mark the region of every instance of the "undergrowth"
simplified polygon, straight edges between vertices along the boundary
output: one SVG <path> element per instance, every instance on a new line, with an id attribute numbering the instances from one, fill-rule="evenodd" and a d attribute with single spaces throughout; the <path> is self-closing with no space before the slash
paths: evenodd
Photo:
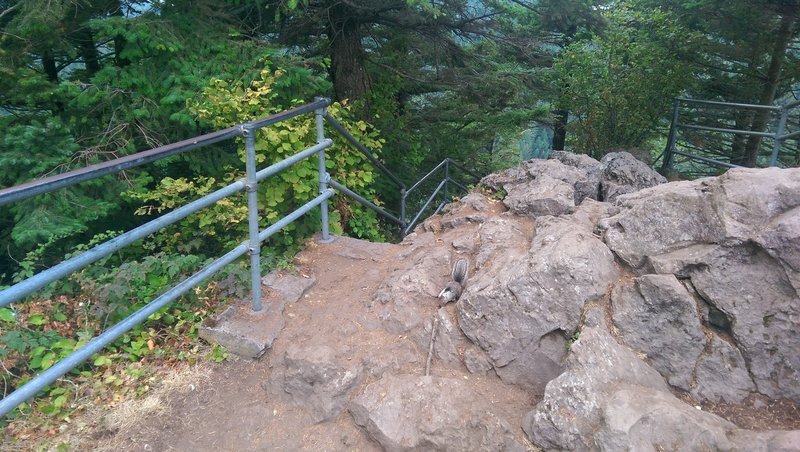
<path id="1" fill-rule="evenodd" d="M 206 344 L 198 339 L 198 329 L 203 320 L 227 306 L 230 298 L 243 299 L 249 290 L 249 269 L 244 258 L 224 268 L 211 280 L 199 286 L 162 309 L 48 387 L 32 400 L 23 404 L 0 420 L 0 437 L 5 436 L 4 443 L 32 437 L 44 440 L 57 434 L 60 428 L 81 413 L 95 406 L 113 406 L 148 393 L 162 375 L 177 367 L 202 361 L 222 362 L 229 356 L 223 348 Z M 48 286 L 33 299 L 0 309 L 0 377 L 4 397 L 39 373 L 47 369 L 184 278 L 192 274 L 210 260 L 197 255 L 157 253 L 107 268 L 116 257 L 105 259 L 71 276 L 68 280 Z M 264 250 L 262 271 L 290 266 L 291 258 L 297 250 L 296 246 L 276 255 Z"/>

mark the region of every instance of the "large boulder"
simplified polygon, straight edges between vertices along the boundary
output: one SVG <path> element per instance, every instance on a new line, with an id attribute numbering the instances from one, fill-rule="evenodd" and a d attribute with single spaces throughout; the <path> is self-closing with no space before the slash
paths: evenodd
<path id="1" fill-rule="evenodd" d="M 399 376 L 388 376 L 367 386 L 363 393 L 353 400 L 349 409 L 356 424 L 364 428 L 371 438 L 377 442 L 388 452 L 417 450 L 448 451 L 482 450 L 519 451 L 525 450 L 514 438 L 512 426 L 495 413 L 490 404 L 460 379 L 403 375 Z"/>
<path id="2" fill-rule="evenodd" d="M 654 187 L 621 197 L 618 201 L 620 213 L 601 222 L 605 240 L 611 249 L 633 268 L 640 269 L 649 264 L 652 257 L 678 250 L 697 244 L 711 244 L 733 246 L 749 241 L 758 243 L 789 269 L 797 267 L 800 257 L 792 243 L 797 243 L 798 230 L 795 209 L 800 207 L 800 169 L 786 169 L 771 168 L 762 170 L 746 169 L 732 169 L 720 177 L 672 183 Z"/>
<path id="3" fill-rule="evenodd" d="M 615 152 L 607 154 L 600 162 L 588 156 L 561 151 L 554 151 L 549 160 L 532 159 L 516 167 L 485 177 L 480 183 L 496 190 L 505 190 L 508 195 L 505 202 L 513 211 L 526 215 L 559 215 L 570 212 L 575 205 L 579 205 L 586 199 L 591 199 L 612 202 L 622 195 L 667 182 L 665 178 L 627 152 Z"/>
<path id="4" fill-rule="evenodd" d="M 690 392 L 699 399 L 715 402 L 740 403 L 754 391 L 755 387 L 746 363 L 733 338 L 723 339 L 719 330 L 730 327 L 729 319 L 696 299 L 673 275 L 644 275 L 633 281 L 619 283 L 612 292 L 613 321 L 626 344 L 639 353 L 673 386 Z M 704 329 L 703 322 L 714 327 Z"/>
<path id="5" fill-rule="evenodd" d="M 556 216 L 570 213 L 574 207 L 574 190 L 572 186 L 560 180 L 542 174 L 529 182 L 505 186 L 508 192 L 503 202 L 511 211 L 519 215 L 539 216 L 546 215 L 552 215 Z"/>
<path id="6" fill-rule="evenodd" d="M 645 450 L 649 451 L 670 450 L 796 451 L 800 432 L 794 431 L 777 431 L 755 432 L 739 429 L 732 423 L 713 414 L 702 411 L 681 401 L 670 393 L 663 379 L 626 347 L 620 345 L 601 327 L 585 327 L 572 347 L 566 371 L 548 384 L 543 399 L 523 420 L 523 429 L 533 443 L 547 450 L 602 451 Z"/>
<path id="7" fill-rule="evenodd" d="M 786 170 L 771 168 L 762 170 L 742 169 L 731 170 L 721 177 L 658 186 L 619 198 L 620 213 L 599 222 L 607 245 L 636 272 L 670 273 L 690 280 L 691 294 L 702 300 L 701 319 L 713 331 L 718 331 L 730 347 L 715 339 L 699 364 L 698 380 L 692 390 L 694 395 L 712 400 L 740 401 L 755 384 L 756 391 L 769 397 L 800 400 L 800 337 L 793 333 L 800 327 L 799 262 L 797 247 L 800 233 L 800 169 Z M 719 379 L 729 384 L 728 388 L 712 383 L 709 373 L 713 369 L 730 368 L 736 370 Z M 727 365 L 720 361 L 727 356 Z"/>
<path id="8" fill-rule="evenodd" d="M 769 254 L 759 247 L 751 244 L 746 244 L 733 248 L 721 247 L 701 264 L 687 270 L 693 285 L 702 298 L 723 314 L 730 326 L 728 330 L 737 348 L 742 354 L 759 392 L 772 398 L 789 398 L 800 402 L 800 335 L 796 334 L 800 326 L 800 298 L 790 282 L 786 272 Z"/>
<path id="9" fill-rule="evenodd" d="M 600 184 L 600 191 L 601 199 L 606 202 L 613 202 L 621 195 L 630 193 L 668 182 L 665 178 L 653 170 L 646 164 L 627 152 L 609 152 L 600 161 L 602 180 Z"/>
<path id="10" fill-rule="evenodd" d="M 564 218 L 540 217 L 537 232 L 527 255 L 495 256 L 491 271 L 481 272 L 472 279 L 457 306 L 459 324 L 464 333 L 487 353 L 496 371 L 504 381 L 542 390 L 545 384 L 560 373 L 568 338 L 578 327 L 583 305 L 604 295 L 617 274 L 613 256 L 605 245 L 584 228 Z"/>
<path id="11" fill-rule="evenodd" d="M 527 414 L 521 425 L 532 442 L 546 449 L 581 450 L 595 450 L 593 434 L 601 426 L 603 413 L 602 408 L 608 395 L 607 391 L 622 383 L 666 392 L 667 386 L 659 374 L 643 362 L 630 350 L 620 345 L 601 327 L 589 327 L 582 330 L 577 341 L 572 344 L 566 364 L 567 370 L 547 384 L 543 398 L 532 411 Z"/>
<path id="12" fill-rule="evenodd" d="M 645 275 L 630 283 L 617 285 L 612 293 L 613 319 L 626 344 L 647 356 L 647 360 L 665 377 L 670 384 L 685 390 L 689 390 L 693 379 L 693 371 L 697 360 L 705 349 L 705 338 L 697 312 L 697 305 L 684 286 L 672 275 Z"/>

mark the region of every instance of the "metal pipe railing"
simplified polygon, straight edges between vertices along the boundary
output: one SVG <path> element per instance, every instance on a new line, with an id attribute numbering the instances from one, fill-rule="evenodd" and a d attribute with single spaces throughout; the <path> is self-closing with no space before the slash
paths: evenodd
<path id="1" fill-rule="evenodd" d="M 245 190 L 247 194 L 249 247 L 251 279 L 252 309 L 257 312 L 262 309 L 261 297 L 260 264 L 260 252 L 258 202 L 258 198 L 257 189 L 258 185 L 256 165 L 255 136 L 256 129 L 251 125 L 243 127 L 243 134 L 245 138 L 246 176 Z"/>
<path id="2" fill-rule="evenodd" d="M 468 169 L 464 166 L 458 162 L 449 158 L 447 158 L 450 164 L 451 164 L 457 167 L 457 168 L 473 178 L 475 181 L 479 181 L 481 178 L 480 176 Z"/>
<path id="3" fill-rule="evenodd" d="M 427 200 L 411 222 L 407 225 L 403 231 L 403 235 L 407 235 L 408 233 L 414 226 L 436 196 L 442 189 L 446 182 L 446 179 L 441 181 L 437 187 Z"/>
<path id="4" fill-rule="evenodd" d="M 56 175 L 39 179 L 16 186 L 0 190 L 0 206 L 52 191 L 96 178 L 147 164 L 155 161 L 242 135 L 244 126 L 250 125 L 254 128 L 259 128 L 292 118 L 330 104 L 330 99 L 319 99 L 314 102 L 240 125 L 234 126 L 218 131 L 152 149 L 116 159 Z"/>
<path id="5" fill-rule="evenodd" d="M 344 185 L 333 179 L 329 179 L 328 183 L 337 190 L 349 196 L 377 213 L 399 225 L 403 226 L 404 224 L 401 219 L 398 218 L 390 213 L 349 189 Z"/>
<path id="6" fill-rule="evenodd" d="M 93 263 L 136 241 L 156 232 L 164 227 L 174 223 L 245 188 L 245 182 L 240 180 L 164 215 L 92 248 L 79 255 L 62 262 L 0 292 L 0 307 L 4 307 L 13 302 L 20 300 L 31 293 L 45 286 Z"/>
<path id="7" fill-rule="evenodd" d="M 800 131 L 786 133 L 789 114 L 791 110 L 800 106 L 800 100 L 794 101 L 781 106 L 760 105 L 701 100 L 684 98 L 676 98 L 673 110 L 673 114 L 667 146 L 663 154 L 664 158 L 662 166 L 662 172 L 668 172 L 672 166 L 673 155 L 680 155 L 714 165 L 731 168 L 740 166 L 704 156 L 677 151 L 678 129 L 694 130 L 727 134 L 774 139 L 769 157 L 769 166 L 777 166 L 780 150 L 786 141 L 800 136 Z M 695 124 L 683 123 L 679 121 L 681 103 L 685 104 L 706 105 L 716 107 L 769 111 L 779 113 L 772 132 L 726 128 Z M 708 153 L 698 149 L 697 152 Z"/>
<path id="8" fill-rule="evenodd" d="M 785 140 L 794 138 L 799 137 L 800 137 L 800 131 L 797 131 L 781 136 L 780 139 L 785 141 Z"/>
<path id="9" fill-rule="evenodd" d="M 674 154 L 683 156 L 692 159 L 730 168 L 741 168 L 741 166 L 730 163 L 717 160 L 705 157 L 690 154 L 675 150 L 677 151 L 673 151 Z"/>
<path id="10" fill-rule="evenodd" d="M 716 101 L 703 100 L 687 98 L 676 98 L 677 101 L 688 103 L 726 107 L 730 107 L 748 109 L 777 111 L 782 107 L 755 104 L 737 103 L 732 103 Z"/>
<path id="11" fill-rule="evenodd" d="M 436 172 L 445 165 L 447 161 L 445 159 L 435 167 L 408 189 L 406 191 L 406 196 L 412 192 L 419 187 L 422 183 L 428 179 Z"/>
<path id="12" fill-rule="evenodd" d="M 765 137 L 770 138 L 774 138 L 775 134 L 766 132 L 759 132 L 746 130 L 732 129 L 721 128 L 688 124 L 680 123 L 675 126 L 680 128 L 709 131 L 735 134 L 742 135 L 747 135 Z"/>
<path id="13" fill-rule="evenodd" d="M 325 114 L 324 119 L 333 127 L 349 142 L 364 155 L 390 179 L 397 187 L 401 189 L 405 188 L 405 184 L 378 160 L 367 148 L 352 136 L 339 122 L 329 115 Z"/>
<path id="14" fill-rule="evenodd" d="M 446 159 L 408 190 L 402 182 L 387 169 L 362 145 L 334 119 L 329 116 L 325 108 L 331 103 L 329 99 L 317 98 L 314 102 L 270 116 L 191 139 L 51 177 L 45 178 L 0 191 L 0 205 L 16 201 L 145 164 L 166 157 L 238 136 L 245 137 L 245 178 L 241 179 L 118 236 L 0 292 L 0 308 L 22 299 L 39 289 L 103 258 L 126 246 L 242 190 L 247 193 L 249 239 L 168 290 L 67 357 L 31 380 L 0 401 L 0 416 L 4 415 L 140 323 L 148 317 L 227 265 L 245 254 L 249 255 L 253 311 L 261 310 L 260 250 L 262 242 L 312 209 L 320 207 L 322 219 L 322 241 L 329 241 L 327 203 L 335 193 L 334 188 L 401 226 L 401 232 L 405 235 L 416 223 L 438 194 L 450 183 L 466 190 L 464 186 L 451 178 L 449 168 L 451 164 L 474 178 L 480 178 L 456 162 Z M 395 182 L 400 187 L 401 203 L 400 219 L 329 177 L 325 164 L 325 149 L 333 145 L 333 141 L 324 137 L 324 118 L 352 144 Z M 257 188 L 259 182 L 314 154 L 318 155 L 319 195 L 264 230 L 259 232 Z M 311 111 L 315 113 L 317 144 L 258 171 L 256 167 L 255 134 L 258 129 Z M 445 176 L 409 225 L 406 221 L 407 195 L 444 165 Z M 436 209 L 437 214 L 449 200 L 445 190 L 445 198 Z"/>
<path id="15" fill-rule="evenodd" d="M 3 416 L 50 384 L 130 330 L 156 312 L 196 286 L 200 283 L 240 257 L 249 252 L 251 245 L 250 241 L 246 241 L 167 291 L 122 321 L 113 326 L 89 342 L 83 347 L 75 351 L 16 390 L 0 401 L 0 416 Z M 257 239 L 262 242 L 272 235 L 329 198 L 335 193 L 329 190 L 310 201 L 257 235 Z M 257 280 L 260 285 L 260 275 Z"/>
<path id="16" fill-rule="evenodd" d="M 319 194 L 327 192 L 327 181 L 329 178 L 326 167 L 325 152 L 320 152 L 318 155 L 318 178 Z M 332 241 L 329 232 L 329 221 L 328 206 L 327 202 L 323 202 L 320 206 L 321 216 L 321 243 L 328 243 Z M 324 134 L 324 123 L 323 119 L 327 114 L 326 108 L 320 108 L 315 111 L 315 124 L 318 146 L 326 141 Z"/>

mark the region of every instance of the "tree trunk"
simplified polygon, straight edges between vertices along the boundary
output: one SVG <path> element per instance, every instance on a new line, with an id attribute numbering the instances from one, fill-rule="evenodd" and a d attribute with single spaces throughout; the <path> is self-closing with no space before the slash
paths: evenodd
<path id="1" fill-rule="evenodd" d="M 56 83 L 59 81 L 58 76 L 58 69 L 57 69 L 54 57 L 51 51 L 48 49 L 43 52 L 41 57 L 42 61 L 43 69 L 49 81 Z"/>
<path id="2" fill-rule="evenodd" d="M 90 28 L 86 27 L 83 27 L 76 32 L 76 38 L 81 57 L 83 59 L 87 73 L 90 77 L 94 76 L 100 69 L 99 58 L 93 34 Z"/>
<path id="3" fill-rule="evenodd" d="M 553 126 L 554 135 L 553 136 L 553 144 L 552 146 L 553 150 L 564 150 L 566 138 L 566 127 L 568 119 L 568 110 L 559 109 L 554 111 L 555 119 Z"/>
<path id="4" fill-rule="evenodd" d="M 759 102 L 762 105 L 770 105 L 774 102 L 787 49 L 793 36 L 797 18 L 788 14 L 783 16 L 779 28 L 776 33 L 775 42 Z M 746 166 L 755 167 L 761 144 L 761 137 L 750 135 L 745 146 Z M 765 131 L 771 112 L 767 110 L 759 110 L 754 117 L 751 130 L 757 132 Z"/>
<path id="5" fill-rule="evenodd" d="M 370 86 L 369 78 L 364 65 L 364 53 L 361 41 L 360 26 L 347 12 L 346 8 L 340 5 L 332 8 L 330 25 L 328 31 L 330 43 L 331 65 L 331 73 L 336 99 L 341 101 L 345 99 L 356 100 L 362 99 L 369 90 Z"/>

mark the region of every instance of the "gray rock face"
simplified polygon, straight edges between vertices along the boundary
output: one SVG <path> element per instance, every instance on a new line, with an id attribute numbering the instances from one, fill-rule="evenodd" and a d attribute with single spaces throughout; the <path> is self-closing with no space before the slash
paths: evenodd
<path id="1" fill-rule="evenodd" d="M 405 375 L 407 376 L 388 376 L 368 386 L 362 394 L 354 399 L 350 407 L 354 421 L 365 429 L 370 436 L 388 452 L 420 450 L 446 451 L 485 450 L 524 450 L 514 439 L 511 426 L 503 419 L 494 414 L 491 406 L 459 379 Z"/>
<path id="2" fill-rule="evenodd" d="M 656 256 L 700 244 L 717 243 L 725 238 L 723 220 L 715 210 L 707 196 L 709 180 L 678 182 L 658 186 L 622 197 L 617 202 L 621 209 L 619 214 L 600 221 L 599 226 L 604 232 L 604 241 L 614 253 L 634 269 L 647 273 L 650 256 Z"/>
<path id="3" fill-rule="evenodd" d="M 618 344 L 603 328 L 585 327 L 572 347 L 565 372 L 548 384 L 542 401 L 523 419 L 523 428 L 532 442 L 548 450 L 602 451 L 641 450 L 646 451 L 669 450 L 728 450 L 737 451 L 798 450 L 796 441 L 800 432 L 756 432 L 741 430 L 731 423 L 713 414 L 701 411 L 680 401 L 669 392 L 663 379 L 627 348 Z"/>
<path id="4" fill-rule="evenodd" d="M 694 367 L 705 346 L 705 338 L 697 312 L 696 304 L 683 285 L 672 275 L 646 275 L 636 279 L 635 283 L 618 285 L 612 293 L 613 313 L 613 320 L 623 337 L 626 344 L 647 356 L 647 360 L 666 378 L 670 384 L 685 390 L 690 389 Z"/>
<path id="5" fill-rule="evenodd" d="M 554 150 L 550 160 L 531 160 L 524 162 L 519 166 L 484 178 L 481 183 L 496 190 L 504 189 L 508 194 L 505 203 L 514 211 L 526 215 L 559 215 L 570 212 L 575 205 L 579 205 L 586 199 L 590 199 L 614 202 L 620 195 L 635 192 L 641 189 L 665 183 L 666 179 L 627 152 L 616 152 L 608 154 L 599 162 L 589 156 Z M 573 203 L 566 202 L 571 193 Z"/>
<path id="6" fill-rule="evenodd" d="M 733 404 L 740 403 L 756 389 L 748 371 L 746 363 L 741 353 L 736 346 L 722 339 L 716 335 L 712 335 L 708 343 L 708 351 L 697 361 L 695 369 L 695 386 L 691 391 L 692 395 L 700 400 L 708 400 L 714 402 L 721 402 Z"/>
<path id="7" fill-rule="evenodd" d="M 421 325 L 428 319 L 431 308 L 437 305 L 436 296 L 448 281 L 451 269 L 450 264 L 450 254 L 447 250 L 440 248 L 435 248 L 427 252 L 419 253 L 413 257 L 415 263 L 411 268 L 394 272 L 384 284 L 375 291 L 371 308 L 376 312 L 378 317 L 389 332 L 402 333 L 407 332 Z"/>
<path id="8" fill-rule="evenodd" d="M 647 189 L 619 198 L 620 213 L 600 223 L 605 231 L 604 239 L 611 249 L 634 268 L 642 268 L 651 256 L 656 256 L 698 244 L 713 244 L 734 246 L 750 240 L 760 244 L 788 266 L 797 259 L 796 247 L 790 246 L 797 230 L 790 225 L 798 223 L 790 212 L 800 206 L 800 169 L 784 169 L 771 168 L 762 170 L 734 169 L 717 178 L 707 178 L 694 181 L 676 182 Z"/>
<path id="9" fill-rule="evenodd" d="M 506 185 L 508 193 L 503 203 L 513 212 L 520 215 L 540 216 L 545 215 L 559 215 L 570 213 L 574 207 L 574 190 L 572 186 L 566 183 L 548 176 L 542 175 L 527 183 Z"/>
<path id="10" fill-rule="evenodd" d="M 314 422 L 324 422 L 335 417 L 345 409 L 351 391 L 359 383 L 361 376 L 361 368 L 346 369 L 337 365 L 335 352 L 332 348 L 325 346 L 315 346 L 307 347 L 293 346 L 288 349 L 285 356 L 285 372 L 284 389 L 292 398 L 295 403 L 304 405 L 311 412 Z"/>
<path id="11" fill-rule="evenodd" d="M 463 332 L 475 343 L 488 353 L 491 363 L 503 380 L 541 390 L 548 381 L 560 372 L 560 362 L 566 349 L 566 337 L 578 328 L 581 309 L 585 303 L 603 296 L 618 273 L 612 255 L 607 248 L 588 231 L 564 219 L 547 217 L 540 221 L 529 254 L 495 262 L 491 272 L 482 272 L 474 277 L 457 304 L 459 324 Z"/>
<path id="12" fill-rule="evenodd" d="M 523 420 L 523 428 L 532 442 L 547 449 L 582 450 L 596 450 L 593 433 L 601 426 L 604 406 L 608 389 L 623 383 L 653 390 L 666 391 L 666 383 L 656 371 L 637 358 L 632 351 L 616 343 L 612 337 L 601 328 L 583 328 L 578 340 L 572 344 L 566 363 L 567 370 L 547 384 L 543 399 Z"/>
<path id="13" fill-rule="evenodd" d="M 600 161 L 602 177 L 600 188 L 602 200 L 606 202 L 613 202 L 621 195 L 634 192 L 668 182 L 665 178 L 653 170 L 647 165 L 627 152 L 612 152 L 604 156 Z"/>
<path id="14" fill-rule="evenodd" d="M 622 387 L 613 391 L 603 402 L 601 406 L 603 424 L 593 436 L 598 450 L 684 450 L 688 451 L 701 450 L 734 450 L 734 444 L 728 437 L 728 431 L 735 429 L 735 425 L 715 415 L 698 410 L 682 402 L 668 393 L 635 386 Z"/>
<path id="15" fill-rule="evenodd" d="M 797 332 L 800 321 L 800 299 L 788 279 L 785 270 L 761 249 L 747 245 L 730 249 L 720 248 L 704 265 L 688 271 L 694 286 L 701 296 L 731 319 L 730 331 L 749 368 L 759 392 L 773 398 L 787 398 L 800 401 L 800 339 Z"/>
<path id="16" fill-rule="evenodd" d="M 729 171 L 723 176 L 690 182 L 673 183 L 644 190 L 619 198 L 620 213 L 599 222 L 606 243 L 623 260 L 640 272 L 671 273 L 690 280 L 692 286 L 709 307 L 703 315 L 703 321 L 731 337 L 730 350 L 717 340 L 710 342 L 711 349 L 697 365 L 698 379 L 692 394 L 712 400 L 738 401 L 751 389 L 750 378 L 760 393 L 773 398 L 787 398 L 800 401 L 800 339 L 794 332 L 800 325 L 800 298 L 798 294 L 798 238 L 800 234 L 800 169 L 783 170 L 773 168 L 761 170 L 739 169 Z M 720 383 L 714 384 L 709 372 L 723 368 L 735 370 L 719 377 Z M 740 363 L 745 363 L 745 370 L 738 370 Z"/>
<path id="17" fill-rule="evenodd" d="M 565 166 L 576 168 L 582 175 L 574 179 L 572 183 L 575 190 L 575 201 L 576 205 L 580 204 L 586 199 L 592 199 L 597 200 L 601 199 L 600 189 L 600 185 L 602 178 L 601 163 L 585 154 L 577 154 L 569 152 L 559 151 L 554 151 L 551 155 L 551 159 L 561 162 Z"/>

